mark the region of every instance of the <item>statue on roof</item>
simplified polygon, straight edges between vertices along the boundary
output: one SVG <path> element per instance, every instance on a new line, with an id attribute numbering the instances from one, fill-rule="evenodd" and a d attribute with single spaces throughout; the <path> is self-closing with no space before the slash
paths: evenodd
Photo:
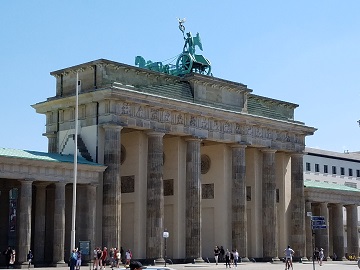
<path id="1" fill-rule="evenodd" d="M 206 75 L 211 75 L 211 66 L 210 61 L 203 56 L 204 55 L 195 54 L 196 45 L 201 51 L 203 50 L 201 40 L 198 32 L 194 38 L 191 33 L 192 32 L 187 32 L 185 36 L 185 28 L 184 23 L 187 19 L 178 19 L 179 25 L 179 30 L 182 32 L 185 43 L 183 47 L 183 51 L 178 57 L 177 55 L 176 66 L 171 63 L 167 64 L 160 62 L 145 61 L 144 57 L 137 56 L 135 60 L 135 64 L 142 68 L 150 69 L 151 70 L 166 73 L 168 74 L 181 76 L 191 72 L 195 72 Z"/>

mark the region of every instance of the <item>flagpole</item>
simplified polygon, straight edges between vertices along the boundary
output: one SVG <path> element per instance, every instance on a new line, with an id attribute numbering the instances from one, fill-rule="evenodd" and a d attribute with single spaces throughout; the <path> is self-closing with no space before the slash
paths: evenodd
<path id="1" fill-rule="evenodd" d="M 74 141 L 75 139 L 74 158 L 74 166 L 73 187 L 73 191 L 72 212 L 72 221 L 71 240 L 71 244 L 70 253 L 75 247 L 76 249 L 75 241 L 76 229 L 75 231 L 76 217 L 76 196 L 77 178 L 77 174 L 78 144 L 78 100 L 79 84 L 78 73 L 77 71 L 76 78 L 76 95 L 75 116 L 75 136 Z"/>

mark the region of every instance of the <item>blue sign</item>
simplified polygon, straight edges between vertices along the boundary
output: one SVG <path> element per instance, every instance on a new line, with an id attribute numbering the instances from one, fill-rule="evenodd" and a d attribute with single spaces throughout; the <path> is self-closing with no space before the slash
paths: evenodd
<path id="1" fill-rule="evenodd" d="M 326 225 L 326 224 L 325 220 L 313 220 L 312 223 L 313 227 L 315 225 Z"/>
<path id="2" fill-rule="evenodd" d="M 318 229 L 325 229 L 328 227 L 325 225 L 313 225 L 312 228 L 313 230 Z"/>
<path id="3" fill-rule="evenodd" d="M 317 220 L 325 220 L 325 217 L 323 216 L 312 216 L 311 219 L 312 221 Z"/>

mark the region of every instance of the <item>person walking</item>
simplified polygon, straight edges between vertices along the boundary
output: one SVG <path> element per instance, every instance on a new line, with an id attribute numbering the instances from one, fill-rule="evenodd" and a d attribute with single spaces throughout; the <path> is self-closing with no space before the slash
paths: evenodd
<path id="1" fill-rule="evenodd" d="M 219 253 L 220 255 L 220 250 L 218 246 L 215 246 L 214 251 L 214 256 L 216 265 L 218 265 Z"/>
<path id="2" fill-rule="evenodd" d="M 222 245 L 220 248 L 220 250 L 219 261 L 222 262 L 224 261 L 225 251 Z"/>
<path id="3" fill-rule="evenodd" d="M 288 247 L 284 250 L 285 256 L 285 269 L 289 269 L 291 265 L 292 270 L 293 269 L 292 258 L 294 254 L 295 253 L 293 249 L 292 250 L 289 244 Z"/>
<path id="4" fill-rule="evenodd" d="M 324 256 L 324 252 L 323 248 L 320 248 L 319 255 L 319 263 L 321 267 L 323 262 Z"/>
<path id="5" fill-rule="evenodd" d="M 33 255 L 31 250 L 30 249 L 27 255 L 28 266 L 28 270 L 31 266 L 31 263 L 33 259 Z"/>
<path id="6" fill-rule="evenodd" d="M 70 257 L 70 263 L 69 261 L 70 270 L 75 270 L 75 268 L 77 260 L 77 249 L 73 249 Z"/>
<path id="7" fill-rule="evenodd" d="M 233 253 L 234 257 L 234 265 L 236 269 L 237 267 L 238 260 L 239 258 L 239 254 L 236 248 Z"/>
<path id="8" fill-rule="evenodd" d="M 227 249 L 226 248 L 225 257 L 225 261 L 226 269 L 229 265 L 229 268 L 231 268 L 230 259 L 231 254 L 229 250 Z"/>

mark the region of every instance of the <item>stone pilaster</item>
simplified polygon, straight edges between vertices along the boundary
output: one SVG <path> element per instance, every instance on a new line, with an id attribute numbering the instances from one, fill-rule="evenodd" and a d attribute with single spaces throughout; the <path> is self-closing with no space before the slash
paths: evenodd
<path id="1" fill-rule="evenodd" d="M 358 225 L 358 216 L 357 205 L 347 205 L 346 208 L 347 228 L 347 253 L 350 254 L 355 254 L 357 257 L 359 253 L 359 246 Z"/>
<path id="2" fill-rule="evenodd" d="M 58 148 L 57 133 L 55 132 L 51 132 L 53 133 L 47 133 L 43 134 L 48 138 L 48 152 L 51 153 L 56 153 L 58 152 Z M 35 254 L 34 257 L 35 259 Z"/>
<path id="3" fill-rule="evenodd" d="M 305 231 L 305 207 L 304 190 L 303 167 L 303 153 L 295 153 L 291 155 L 291 218 L 290 225 L 291 229 L 290 240 L 292 249 L 297 251 L 296 252 L 295 256 L 307 260 L 305 250 L 306 250 Z"/>
<path id="4" fill-rule="evenodd" d="M 343 206 L 340 204 L 333 204 L 332 207 L 333 214 L 332 215 L 332 220 L 333 230 L 332 228 L 333 235 L 332 240 L 333 238 L 333 251 L 337 256 L 338 260 L 345 260 L 344 247 L 344 235 L 343 214 Z"/>
<path id="5" fill-rule="evenodd" d="M 246 145 L 233 145 L 232 148 L 232 248 L 238 249 L 239 256 L 248 261 L 247 242 L 247 224 L 246 201 L 246 172 L 245 151 Z"/>
<path id="6" fill-rule="evenodd" d="M 34 256 L 34 261 L 37 263 L 43 263 L 45 260 L 44 252 L 45 250 L 45 232 L 46 232 L 45 228 L 46 206 L 46 188 L 47 184 L 36 184 L 35 218 L 34 248 L 33 252 Z"/>
<path id="7" fill-rule="evenodd" d="M 318 248 L 323 248 L 324 250 L 324 257 L 328 260 L 330 259 L 329 254 L 329 217 L 328 204 L 326 203 L 321 203 L 319 204 L 320 210 L 320 216 L 324 216 L 327 227 L 326 229 L 320 229 L 319 235 L 320 241 L 320 247 Z"/>
<path id="8" fill-rule="evenodd" d="M 262 223 L 263 241 L 263 256 L 265 260 L 278 260 L 278 242 L 277 244 L 278 236 L 277 238 L 278 230 L 277 221 L 276 198 L 276 188 L 275 167 L 276 169 L 275 160 L 275 150 L 269 149 L 265 149 L 267 150 L 262 150 L 263 154 L 263 168 L 262 183 L 263 194 L 262 198 L 263 219 Z"/>
<path id="9" fill-rule="evenodd" d="M 97 217 L 96 212 L 96 189 L 97 189 L 96 185 L 88 184 L 85 187 L 85 201 L 83 217 L 85 220 L 86 227 L 84 229 L 84 233 L 85 239 L 90 241 L 91 247 L 90 245 L 90 250 L 94 250 L 95 246 L 95 230 Z M 92 259 L 92 256 L 91 251 L 88 259 Z"/>
<path id="10" fill-rule="evenodd" d="M 164 206 L 163 183 L 163 139 L 164 133 L 152 132 L 148 132 L 148 145 L 147 180 L 147 216 L 146 233 L 147 231 L 146 240 L 146 257 L 149 259 L 154 259 L 158 261 L 164 261 L 163 256 L 163 239 L 162 234 L 164 230 Z"/>
<path id="11" fill-rule="evenodd" d="M 105 131 L 104 154 L 104 165 L 108 166 L 104 173 L 103 186 L 103 227 L 102 237 L 103 241 L 102 245 L 108 247 L 120 247 L 121 239 L 121 174 L 120 170 L 121 166 L 121 133 L 122 127 L 115 125 L 104 125 L 103 127 Z"/>
<path id="12" fill-rule="evenodd" d="M 194 260 L 202 261 L 201 240 L 201 156 L 200 149 L 201 139 L 187 139 L 186 162 L 186 211 L 185 215 L 186 231 L 186 245 L 185 249 L 186 253 L 186 260 Z"/>
<path id="13" fill-rule="evenodd" d="M 53 262 L 55 265 L 64 264 L 64 258 L 65 236 L 65 188 L 66 182 L 56 182 L 55 185 L 55 192 L 54 215 L 54 235 L 53 258 Z"/>
<path id="14" fill-rule="evenodd" d="M 16 259 L 19 264 L 26 264 L 27 260 L 27 254 L 30 249 L 31 241 L 31 222 L 32 200 L 32 185 L 33 181 L 25 180 L 20 180 L 20 195 L 18 198 L 19 203 L 18 212 L 18 219 L 17 223 L 18 229 L 18 240 L 17 255 Z"/>
<path id="15" fill-rule="evenodd" d="M 311 216 L 307 216 L 306 219 L 305 227 L 306 235 L 306 256 L 308 259 L 312 258 L 313 254 L 313 239 L 311 221 Z M 305 205 L 305 209 L 306 213 L 311 212 L 312 212 L 311 206 L 311 202 L 307 201 L 306 201 Z"/>
<path id="16" fill-rule="evenodd" d="M 0 246 L 2 247 L 6 247 L 8 246 L 9 236 L 9 208 L 10 198 L 9 194 L 10 188 L 11 187 L 7 186 L 5 181 L 4 180 L 1 186 L 0 201 L 0 221 L 1 219 L 0 226 Z M 4 256 L 0 256 L 0 263 L 4 263 L 5 258 Z"/>

